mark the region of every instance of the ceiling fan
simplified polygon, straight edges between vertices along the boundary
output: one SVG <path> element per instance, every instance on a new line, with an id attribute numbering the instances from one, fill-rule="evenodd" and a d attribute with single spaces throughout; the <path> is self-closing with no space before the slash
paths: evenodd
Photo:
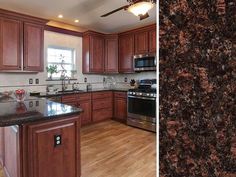
<path id="1" fill-rule="evenodd" d="M 116 9 L 101 16 L 101 17 L 105 17 L 110 15 L 114 13 L 124 9 L 126 12 L 127 10 L 135 15 L 140 17 L 140 21 L 141 20 L 145 19 L 149 17 L 148 11 L 154 7 L 154 4 L 156 4 L 156 0 L 127 0 L 127 1 L 129 4 Z"/>

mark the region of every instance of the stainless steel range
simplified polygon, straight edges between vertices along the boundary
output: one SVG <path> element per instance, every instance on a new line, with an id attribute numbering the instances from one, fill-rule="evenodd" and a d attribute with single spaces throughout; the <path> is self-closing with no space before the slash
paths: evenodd
<path id="1" fill-rule="evenodd" d="M 128 92 L 128 113 L 127 124 L 132 126 L 137 127 L 151 131 L 156 132 L 156 79 L 148 79 L 144 80 L 141 80 L 140 83 L 139 87 L 136 89 L 130 89 Z"/>

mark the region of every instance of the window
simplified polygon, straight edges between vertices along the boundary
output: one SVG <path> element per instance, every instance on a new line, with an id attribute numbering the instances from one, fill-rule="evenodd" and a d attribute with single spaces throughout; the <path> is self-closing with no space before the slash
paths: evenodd
<path id="1" fill-rule="evenodd" d="M 52 78 L 55 79 L 60 79 L 61 74 L 63 69 L 62 66 L 63 66 L 66 71 L 66 76 L 70 77 L 72 76 L 72 72 L 75 71 L 75 50 L 71 48 L 65 48 L 53 46 L 51 46 L 47 48 L 47 60 L 48 64 L 47 65 L 48 67 L 56 64 L 58 73 L 56 73 L 52 74 Z M 50 75 L 48 72 L 48 77 L 50 77 Z"/>

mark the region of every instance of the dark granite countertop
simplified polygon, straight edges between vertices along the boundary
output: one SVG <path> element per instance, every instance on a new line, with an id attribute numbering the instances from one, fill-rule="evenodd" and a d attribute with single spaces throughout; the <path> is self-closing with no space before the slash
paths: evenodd
<path id="1" fill-rule="evenodd" d="M 25 123 L 36 122 L 34 121 L 50 120 L 60 118 L 64 116 L 74 115 L 78 114 L 83 111 L 82 110 L 82 109 L 50 101 L 46 99 L 43 99 L 31 97 L 30 98 L 23 102 L 22 103 L 14 101 L 4 101 L 0 102 L 0 127 L 15 125 L 21 125 Z"/>
<path id="2" fill-rule="evenodd" d="M 41 92 L 40 95 L 36 96 L 39 97 L 49 97 L 47 98 L 51 97 L 60 96 L 73 94 L 88 93 L 96 92 L 107 91 L 115 91 L 126 92 L 129 90 L 124 88 L 107 89 L 101 88 L 97 88 L 99 89 L 85 90 L 81 90 L 65 92 L 57 92 L 54 94 L 49 94 L 45 92 Z"/>

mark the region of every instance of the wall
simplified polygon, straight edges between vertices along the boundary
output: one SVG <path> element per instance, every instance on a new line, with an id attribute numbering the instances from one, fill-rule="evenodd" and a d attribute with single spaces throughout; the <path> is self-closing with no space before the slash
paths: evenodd
<path id="1" fill-rule="evenodd" d="M 160 1 L 160 109 L 160 177 L 236 177 L 236 126 L 235 122 L 236 118 L 235 110 L 236 86 L 236 43 L 235 39 L 236 23 L 236 5 L 234 0 L 224 0 L 208 1 L 204 0 L 190 1 L 185 0 L 173 1 Z"/>
<path id="2" fill-rule="evenodd" d="M 80 89 L 86 89 L 86 83 L 84 83 L 84 78 L 86 77 L 88 82 L 92 84 L 93 88 L 103 88 L 103 77 L 108 77 L 105 75 L 86 75 L 82 74 L 82 38 L 48 31 L 45 31 L 45 37 L 44 42 L 45 50 L 44 48 L 45 54 L 45 64 L 47 63 L 46 59 L 47 53 L 46 53 L 48 45 L 55 45 L 72 48 L 76 49 L 76 58 L 77 74 L 74 76 L 79 80 L 74 82 L 80 82 Z M 55 84 L 60 88 L 60 82 L 56 81 L 52 81 L 50 82 L 46 81 L 47 75 L 46 71 L 36 74 L 8 73 L 0 73 L 0 92 L 6 90 L 14 90 L 18 88 L 22 88 L 22 87 L 28 91 L 37 91 L 44 92 L 46 89 L 46 85 Z M 124 83 L 124 78 L 127 77 L 129 82 L 131 78 L 132 79 L 155 77 L 155 72 L 144 73 L 135 74 L 123 75 L 125 74 L 119 75 L 111 75 L 116 79 L 118 83 L 117 87 L 129 87 L 128 83 Z M 34 84 L 37 77 L 40 81 L 39 85 L 32 84 L 34 85 L 29 85 L 29 80 L 30 78 L 34 79 Z"/>

